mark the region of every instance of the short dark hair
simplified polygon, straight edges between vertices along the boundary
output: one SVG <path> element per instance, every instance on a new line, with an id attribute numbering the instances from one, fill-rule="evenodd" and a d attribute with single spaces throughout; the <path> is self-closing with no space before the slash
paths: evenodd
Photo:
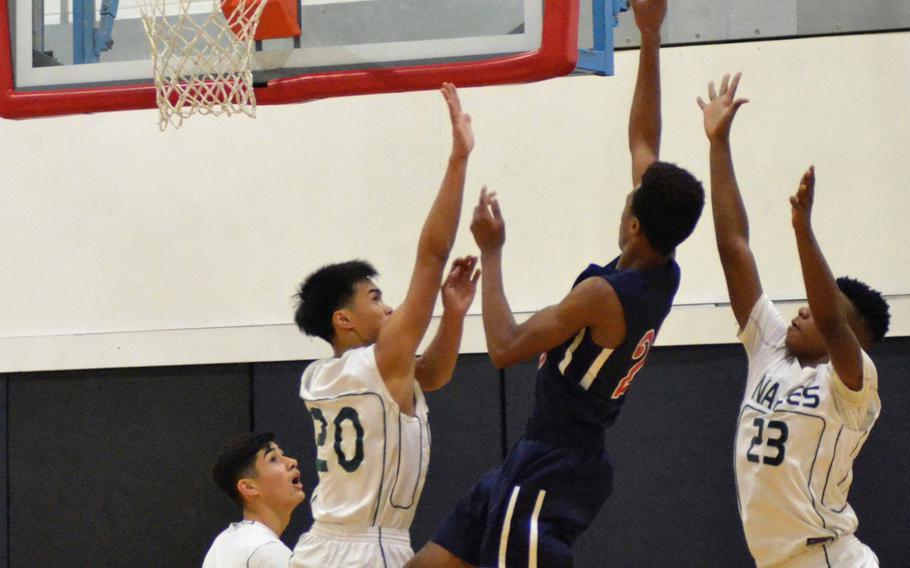
<path id="1" fill-rule="evenodd" d="M 880 292 L 873 289 L 861 281 L 846 276 L 837 278 L 836 282 L 840 290 L 850 301 L 858 313 L 865 322 L 871 334 L 874 342 L 882 341 L 888 330 L 890 321 L 889 305 Z"/>
<path id="2" fill-rule="evenodd" d="M 255 477 L 255 464 L 256 456 L 260 450 L 268 448 L 275 439 L 273 432 L 257 432 L 240 435 L 225 445 L 215 462 L 212 471 L 212 476 L 216 484 L 232 499 L 242 507 L 243 501 L 237 489 L 237 482 L 246 477 Z"/>
<path id="3" fill-rule="evenodd" d="M 704 204 L 704 190 L 702 184 L 691 173 L 673 164 L 658 161 L 651 164 L 643 174 L 641 183 L 633 196 L 631 210 L 640 223 L 643 231 L 651 245 L 662 254 L 669 254 L 692 233 L 701 214 Z"/>
<path id="4" fill-rule="evenodd" d="M 332 315 L 338 309 L 348 304 L 355 294 L 355 284 L 376 276 L 377 272 L 371 264 L 362 260 L 353 260 L 347 262 L 323 266 L 308 276 L 299 287 L 296 296 L 298 303 L 295 313 L 295 321 L 299 329 L 307 335 L 319 337 L 331 343 L 334 336 L 334 328 L 332 324 Z"/>

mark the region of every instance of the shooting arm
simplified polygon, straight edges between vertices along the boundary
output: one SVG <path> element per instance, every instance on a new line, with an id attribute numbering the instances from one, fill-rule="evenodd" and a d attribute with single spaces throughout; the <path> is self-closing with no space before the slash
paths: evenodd
<path id="1" fill-rule="evenodd" d="M 482 286 L 483 320 L 488 350 L 492 361 L 497 368 L 505 368 L 549 350 L 568 339 L 585 327 L 602 324 L 621 326 L 620 334 L 625 334 L 625 326 L 622 307 L 611 285 L 601 278 L 589 278 L 578 285 L 558 304 L 542 309 L 520 325 L 516 324 L 504 292 L 501 270 L 501 254 L 490 254 L 482 256 L 482 266 L 485 274 Z M 594 321 L 593 314 L 598 314 L 601 318 Z"/>
<path id="2" fill-rule="evenodd" d="M 632 159 L 632 170 L 633 186 L 638 186 L 644 173 L 653 162 L 659 159 L 661 132 L 661 105 L 659 52 L 661 43 L 660 30 L 666 11 L 666 0 L 634 0 L 633 7 L 636 23 L 641 33 L 641 46 L 639 54 L 639 63 L 629 122 L 629 146 Z"/>

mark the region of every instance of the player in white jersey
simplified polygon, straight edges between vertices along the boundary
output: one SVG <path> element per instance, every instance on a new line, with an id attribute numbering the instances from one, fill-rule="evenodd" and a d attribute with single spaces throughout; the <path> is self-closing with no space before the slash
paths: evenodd
<path id="1" fill-rule="evenodd" d="M 456 89 L 448 83 L 441 90 L 448 106 L 453 132 L 453 145 L 445 177 L 421 232 L 413 274 L 405 301 L 394 311 L 383 302 L 382 293 L 372 280 L 377 271 L 363 260 L 325 266 L 307 277 L 300 288 L 296 322 L 304 333 L 321 337 L 331 344 L 335 357 L 314 362 L 303 372 L 300 393 L 314 421 L 319 482 L 310 500 L 315 524 L 297 543 L 291 563 L 294 568 L 368 567 L 401 568 L 413 554 L 408 533 L 425 480 L 430 452 L 430 437 L 423 391 L 438 389 L 451 379 L 458 353 L 464 317 L 474 297 L 478 274 L 475 257 L 457 259 L 441 289 L 444 310 L 436 336 L 419 359 L 414 355 L 428 327 L 458 226 L 468 157 L 474 145 L 469 115 L 463 114 Z"/>
<path id="2" fill-rule="evenodd" d="M 731 122 L 745 99 L 735 99 L 740 76 L 725 76 L 718 92 L 713 82 L 709 86 L 709 103 L 699 100 L 710 145 L 711 189 L 716 238 L 740 338 L 748 355 L 748 376 L 738 424 L 734 458 L 740 511 L 748 547 L 759 568 L 871 568 L 879 565 L 874 553 L 854 536 L 859 521 L 846 499 L 853 480 L 852 464 L 876 421 L 881 407 L 876 368 L 864 349 L 885 336 L 889 320 L 888 307 L 881 294 L 851 278 L 834 278 L 815 238 L 811 223 L 815 181 L 814 166 L 803 175 L 796 195 L 791 197 L 792 219 L 808 302 L 789 325 L 763 292 L 756 264 L 749 245 L 748 219 L 735 177 L 729 140 Z"/>
<path id="3" fill-rule="evenodd" d="M 228 445 L 220 455 L 213 469 L 213 477 L 219 487 L 243 508 L 243 521 L 232 523 L 216 537 L 204 559 L 203 568 L 287 568 L 291 554 L 290 549 L 282 543 L 279 537 L 289 523 L 292 511 L 305 499 L 296 460 L 285 455 L 275 442 L 273 433 L 249 433 L 239 437 Z"/>

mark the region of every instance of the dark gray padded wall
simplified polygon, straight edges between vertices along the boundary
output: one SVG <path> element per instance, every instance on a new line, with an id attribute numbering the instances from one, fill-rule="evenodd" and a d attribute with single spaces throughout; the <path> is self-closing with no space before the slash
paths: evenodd
<path id="1" fill-rule="evenodd" d="M 9 411 L 10 567 L 102 567 L 147 566 L 198 567 L 213 537 L 227 524 L 223 520 L 238 516 L 233 505 L 210 480 L 210 465 L 225 439 L 249 428 L 249 373 L 247 365 L 41 373 L 9 375 Z"/>
<path id="2" fill-rule="evenodd" d="M 850 501 L 859 519 L 858 536 L 876 552 L 882 567 L 903 566 L 910 564 L 910 542 L 905 535 L 910 524 L 910 478 L 907 473 L 910 469 L 910 366 L 910 338 L 889 339 L 869 351 L 878 369 L 882 412 L 866 444 L 854 464 L 855 477 L 850 493 Z"/>
<path id="3" fill-rule="evenodd" d="M 7 491 L 8 487 L 7 472 L 8 459 L 7 452 L 7 406 L 6 402 L 7 396 L 7 379 L 8 375 L 0 374 L 0 568 L 8 568 L 8 512 Z"/>
<path id="4" fill-rule="evenodd" d="M 427 394 L 432 438 L 431 462 L 424 490 L 411 532 L 412 542 L 416 550 L 428 540 L 439 522 L 485 473 L 501 462 L 499 381 L 498 372 L 485 355 L 460 355 L 453 380 L 442 389 Z"/>
<path id="5" fill-rule="evenodd" d="M 427 396 L 432 440 L 431 462 L 424 490 L 411 532 L 413 546 L 418 549 L 430 536 L 436 525 L 461 496 L 489 469 L 499 463 L 499 402 L 497 373 L 486 355 L 461 355 L 451 384 Z M 299 460 L 306 492 L 310 495 L 318 480 L 313 465 L 315 458 L 312 421 L 298 395 L 300 375 L 306 364 L 301 362 L 254 364 L 253 404 L 255 429 L 274 431 L 285 451 Z M 302 532 L 313 523 L 308 502 L 298 507 L 282 539 L 292 547 Z"/>

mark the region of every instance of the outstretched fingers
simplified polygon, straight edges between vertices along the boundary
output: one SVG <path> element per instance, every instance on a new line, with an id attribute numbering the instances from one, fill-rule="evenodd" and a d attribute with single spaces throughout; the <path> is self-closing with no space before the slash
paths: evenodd
<path id="1" fill-rule="evenodd" d="M 451 120 L 455 123 L 462 114 L 462 110 L 460 101 L 457 90 L 453 84 L 447 82 L 441 87 L 441 92 L 447 104 Z"/>
<path id="2" fill-rule="evenodd" d="M 741 77 L 741 72 L 737 72 L 734 76 L 732 82 L 729 87 L 729 96 L 731 100 L 735 98 Z"/>

